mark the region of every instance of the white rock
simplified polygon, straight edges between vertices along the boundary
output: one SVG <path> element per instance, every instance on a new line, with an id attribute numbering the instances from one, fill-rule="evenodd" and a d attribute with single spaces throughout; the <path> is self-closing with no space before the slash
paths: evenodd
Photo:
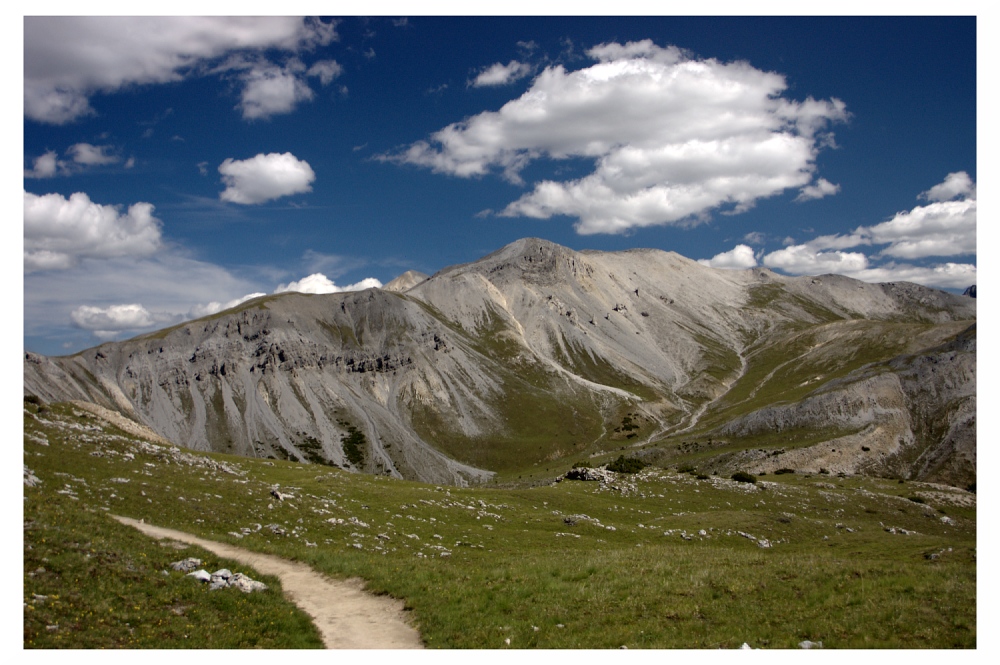
<path id="1" fill-rule="evenodd" d="M 210 582 L 212 577 L 213 576 L 203 569 L 200 569 L 187 574 L 187 576 L 190 576 L 201 582 Z"/>

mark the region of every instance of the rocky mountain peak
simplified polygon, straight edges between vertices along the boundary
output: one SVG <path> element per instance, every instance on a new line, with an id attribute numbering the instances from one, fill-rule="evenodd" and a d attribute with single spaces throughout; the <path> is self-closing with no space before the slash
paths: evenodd
<path id="1" fill-rule="evenodd" d="M 741 437 L 775 437 L 785 446 L 784 430 L 814 429 L 823 445 L 798 454 L 805 469 L 819 453 L 844 446 L 825 444 L 822 432 L 849 432 L 852 450 L 876 449 L 905 469 L 919 454 L 906 447 L 947 445 L 975 458 L 975 333 L 918 366 L 915 354 L 946 344 L 976 320 L 976 300 L 906 283 L 866 284 L 843 276 L 787 277 L 759 268 L 747 271 L 717 270 L 663 250 L 582 253 L 539 238 L 524 238 L 472 263 L 449 267 L 430 277 L 410 270 L 380 289 L 322 295 L 291 293 L 267 296 L 215 315 L 121 342 L 105 344 L 68 358 L 24 357 L 24 391 L 47 401 L 87 400 L 132 417 L 171 441 L 187 447 L 342 466 L 357 471 L 460 484 L 547 460 L 620 447 L 641 426 L 636 443 L 651 443 L 701 433 L 737 446 Z M 973 464 L 960 460 L 947 471 L 949 481 L 966 477 Z M 918 402 L 908 394 L 933 382 L 941 383 Z M 946 467 L 936 461 L 919 473 L 928 477 Z M 889 368 L 907 380 L 874 375 Z M 853 457 L 843 462 L 845 471 L 860 467 Z M 958 457 L 944 451 L 934 460 Z M 899 366 L 884 363 L 906 356 Z"/>

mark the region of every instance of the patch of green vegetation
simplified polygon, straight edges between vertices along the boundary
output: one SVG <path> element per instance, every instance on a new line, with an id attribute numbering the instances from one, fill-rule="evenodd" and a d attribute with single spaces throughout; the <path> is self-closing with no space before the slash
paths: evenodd
<path id="1" fill-rule="evenodd" d="M 345 349 L 359 349 L 361 346 L 356 335 L 353 327 L 348 325 L 340 325 L 322 320 L 318 320 L 319 325 L 326 331 L 330 338 L 339 344 L 340 348 Z"/>
<path id="2" fill-rule="evenodd" d="M 730 380 L 741 368 L 740 356 L 730 347 L 706 334 L 689 329 L 690 334 L 696 340 L 703 350 L 704 374 L 720 382 Z"/>
<path id="3" fill-rule="evenodd" d="M 347 430 L 347 434 L 341 437 L 342 446 L 346 457 L 349 462 L 357 468 L 363 468 L 365 457 L 365 452 L 367 443 L 365 435 L 352 424 L 345 420 L 339 420 L 338 423 Z"/>
<path id="4" fill-rule="evenodd" d="M 757 479 L 754 475 L 744 472 L 740 471 L 732 474 L 731 479 L 737 482 L 746 483 L 756 484 Z"/>
<path id="5" fill-rule="evenodd" d="M 627 391 L 646 401 L 653 401 L 659 398 L 657 392 L 649 386 L 635 380 L 627 373 L 616 368 L 612 363 L 576 342 L 562 339 L 563 344 L 559 344 L 554 332 L 550 331 L 549 341 L 557 362 L 570 371 L 583 378 L 598 384 L 612 387 Z"/>
<path id="6" fill-rule="evenodd" d="M 193 548 L 178 554 L 105 517 L 104 510 L 306 563 L 329 576 L 364 578 L 369 590 L 403 599 L 427 647 L 436 648 L 738 648 L 744 641 L 752 647 L 795 648 L 801 640 L 822 641 L 826 648 L 977 648 L 976 508 L 938 502 L 930 492 L 924 505 L 906 501 L 922 484 L 855 477 L 781 475 L 752 486 L 720 478 L 702 479 L 650 466 L 628 478 L 628 489 L 595 482 L 552 482 L 529 489 L 457 488 L 394 480 L 305 464 L 197 454 L 192 457 L 225 463 L 242 476 L 169 461 L 169 456 L 109 426 L 104 433 L 75 429 L 71 406 L 52 405 L 46 414 L 25 413 L 24 461 L 42 483 L 25 489 L 24 588 L 26 641 L 35 594 L 59 597 L 31 627 L 33 646 L 128 646 L 131 637 L 150 649 L 188 646 L 181 635 L 204 635 L 208 646 L 275 646 L 317 644 L 285 605 L 269 607 L 212 606 L 223 598 L 192 582 L 188 597 L 181 585 L 191 580 L 158 573 L 170 561 L 193 555 L 222 566 L 227 564 Z M 273 502 L 269 487 L 296 494 L 295 502 Z M 241 539 L 229 533 L 255 524 L 274 524 L 282 529 L 251 529 Z M 231 599 L 264 602 L 263 594 L 244 597 L 234 590 Z M 885 531 L 880 523 L 914 532 L 905 536 Z M 88 623 L 87 612 L 107 618 L 105 624 Z M 941 523 L 939 510 L 946 507 L 954 525 Z M 354 517 L 368 526 L 329 523 Z M 740 532 L 771 543 L 766 550 Z M 82 599 L 70 606 L 66 588 Z M 112 568 L 96 565 L 98 551 Z M 154 586 L 163 578 L 168 599 Z M 116 637 L 100 643 L 101 630 Z M 29 577 L 39 566 L 50 572 Z"/>
<path id="7" fill-rule="evenodd" d="M 312 463 L 330 466 L 337 466 L 325 456 L 321 442 L 315 438 L 310 436 L 305 436 L 296 446 L 307 460 Z M 363 434 L 362 436 L 362 444 L 363 442 Z"/>
<path id="8" fill-rule="evenodd" d="M 639 472 L 649 465 L 636 457 L 627 457 L 620 455 L 617 459 L 607 465 L 606 469 L 619 473 L 634 474 Z"/>
<path id="9" fill-rule="evenodd" d="M 752 286 L 748 290 L 748 297 L 744 306 L 747 308 L 764 309 L 770 305 L 786 293 L 784 287 L 776 283 L 771 282 Z"/>
<path id="10" fill-rule="evenodd" d="M 601 407 L 592 393 L 575 389 L 566 382 L 535 367 L 538 373 L 523 369 L 513 376 L 502 370 L 494 377 L 504 381 L 502 393 L 490 403 L 500 417 L 502 428 L 480 436 L 466 437 L 438 411 L 418 402 L 412 406 L 411 422 L 420 437 L 453 458 L 477 467 L 506 474 L 517 475 L 547 460 L 582 453 L 600 436 L 602 429 Z"/>
<path id="11" fill-rule="evenodd" d="M 678 465 L 694 469 L 696 464 L 704 464 L 715 458 L 747 450 L 765 450 L 779 460 L 784 451 L 807 447 L 855 434 L 860 430 L 841 428 L 830 428 L 818 429 L 797 427 L 779 430 L 769 429 L 756 434 L 738 437 L 728 436 L 723 438 L 701 430 L 684 434 L 683 437 L 673 437 L 657 443 L 655 447 L 661 451 L 661 458 L 665 464 Z"/>
<path id="12" fill-rule="evenodd" d="M 748 353 L 746 373 L 729 389 L 726 395 L 710 408 L 699 422 L 701 428 L 710 429 L 743 414 L 780 403 L 794 403 L 832 380 L 842 378 L 861 367 L 870 366 L 874 372 L 878 364 L 908 352 L 915 339 L 932 339 L 936 328 L 942 331 L 950 329 L 951 324 L 941 325 L 872 321 L 838 321 L 788 333 Z"/>
<path id="13" fill-rule="evenodd" d="M 82 443 L 75 436 L 33 419 L 26 419 L 25 432 L 48 438 L 49 447 L 33 443 L 25 458 L 41 482 L 33 487 L 24 487 L 23 540 L 24 599 L 23 648 L 132 648 L 143 649 L 184 648 L 323 648 L 319 634 L 307 615 L 282 596 L 280 580 L 193 546 L 169 547 L 107 517 L 105 503 L 125 512 L 132 510 L 122 495 L 129 495 L 128 503 L 147 502 L 141 492 L 162 497 L 164 488 L 153 489 L 132 472 L 138 463 L 126 461 L 125 433 L 109 428 L 109 433 L 119 438 L 106 444 Z M 216 591 L 170 568 L 170 563 L 188 557 L 197 557 L 210 573 L 224 567 L 268 584 L 268 591 L 245 594 L 233 588 Z M 94 458 L 89 452 L 115 450 L 114 457 Z M 70 411 L 60 404 L 54 415 L 63 421 Z M 188 494 L 190 480 L 177 473 L 176 479 Z M 128 491 L 114 489 L 126 487 L 123 479 L 136 486 Z M 88 426 L 101 421 L 87 418 Z"/>

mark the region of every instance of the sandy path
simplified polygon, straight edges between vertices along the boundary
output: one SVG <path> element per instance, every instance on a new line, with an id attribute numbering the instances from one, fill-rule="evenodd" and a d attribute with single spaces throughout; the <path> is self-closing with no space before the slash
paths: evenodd
<path id="1" fill-rule="evenodd" d="M 252 567 L 261 573 L 272 575 L 280 578 L 285 595 L 312 617 L 327 649 L 417 649 L 423 646 L 418 632 L 405 621 L 402 601 L 383 596 L 375 596 L 363 590 L 363 582 L 356 578 L 344 581 L 332 579 L 317 572 L 305 564 L 270 555 L 254 552 L 224 543 L 208 540 L 186 533 L 156 526 L 125 517 L 113 516 L 117 520 L 158 539 L 168 538 L 199 546 L 216 554 Z"/>

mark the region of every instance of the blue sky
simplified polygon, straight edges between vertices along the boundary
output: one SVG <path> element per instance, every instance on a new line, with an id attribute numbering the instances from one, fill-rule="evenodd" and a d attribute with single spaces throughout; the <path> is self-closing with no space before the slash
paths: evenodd
<path id="1" fill-rule="evenodd" d="M 318 292 L 385 283 L 409 268 L 429 273 L 480 257 L 518 238 L 536 235 L 576 249 L 660 248 L 729 269 L 763 265 L 788 275 L 836 272 L 871 281 L 911 281 L 959 292 L 976 281 L 976 19 L 972 17 L 643 17 L 461 18 L 415 17 L 221 19 L 29 18 L 24 21 L 24 343 L 27 350 L 60 355 L 217 311 L 247 296 L 290 289 Z"/>

